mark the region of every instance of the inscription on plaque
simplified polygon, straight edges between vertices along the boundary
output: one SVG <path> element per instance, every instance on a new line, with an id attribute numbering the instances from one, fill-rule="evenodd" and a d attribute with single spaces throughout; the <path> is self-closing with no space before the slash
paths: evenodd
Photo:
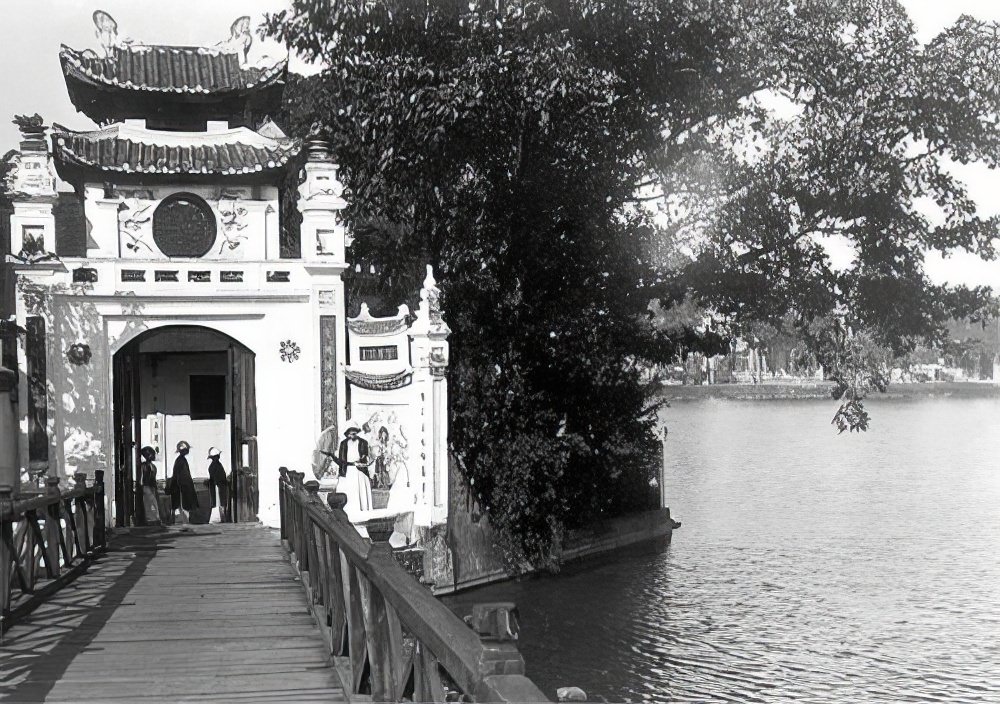
<path id="1" fill-rule="evenodd" d="M 122 269 L 121 272 L 121 280 L 124 282 L 145 282 L 145 270 Z"/>
<path id="2" fill-rule="evenodd" d="M 267 282 L 284 283 L 290 282 L 290 272 L 286 271 L 267 271 L 266 278 Z"/>
<path id="3" fill-rule="evenodd" d="M 73 270 L 73 283 L 94 283 L 98 281 L 98 274 L 97 270 L 93 268 L 82 267 Z"/>
<path id="4" fill-rule="evenodd" d="M 321 315 L 320 320 L 321 389 L 321 403 L 322 425 L 324 429 L 337 426 L 337 388 L 336 384 L 337 372 L 336 344 L 337 340 L 337 317 L 332 315 Z M 338 433 L 334 429 L 334 437 Z"/>
<path id="5" fill-rule="evenodd" d="M 188 271 L 188 282 L 209 282 L 211 279 L 211 271 Z"/>
<path id="6" fill-rule="evenodd" d="M 395 345 L 388 345 L 386 346 L 363 346 L 359 348 L 360 361 L 377 361 L 394 360 L 398 359 L 398 347 Z"/>
<path id="7" fill-rule="evenodd" d="M 156 282 L 178 282 L 178 272 L 169 270 L 156 270 L 154 277 Z"/>
<path id="8" fill-rule="evenodd" d="M 175 194 L 163 200 L 153 214 L 153 237 L 156 244 L 163 254 L 170 257 L 201 257 L 210 250 L 216 238 L 217 228 L 215 215 L 205 201 L 191 194 Z"/>
<path id="9" fill-rule="evenodd" d="M 220 271 L 220 281 L 226 283 L 234 283 L 243 281 L 243 271 Z"/>

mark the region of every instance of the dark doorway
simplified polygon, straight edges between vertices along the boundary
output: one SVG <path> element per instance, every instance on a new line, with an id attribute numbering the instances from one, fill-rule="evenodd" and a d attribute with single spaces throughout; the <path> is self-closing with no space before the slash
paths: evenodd
<path id="1" fill-rule="evenodd" d="M 114 517 L 116 526 L 138 525 L 143 519 L 141 492 L 136 491 L 141 447 L 154 447 L 162 517 L 169 523 L 173 515 L 166 493 L 166 480 L 172 475 L 177 442 L 183 440 L 191 446 L 188 461 L 198 496 L 199 508 L 188 516 L 193 523 L 209 522 L 214 492 L 208 480 L 208 453 L 212 447 L 220 450 L 228 478 L 228 507 L 224 514 L 232 521 L 256 522 L 258 509 L 254 354 L 238 341 L 214 330 L 198 326 L 170 326 L 142 333 L 115 354 L 113 365 L 113 412 L 115 435 Z"/>

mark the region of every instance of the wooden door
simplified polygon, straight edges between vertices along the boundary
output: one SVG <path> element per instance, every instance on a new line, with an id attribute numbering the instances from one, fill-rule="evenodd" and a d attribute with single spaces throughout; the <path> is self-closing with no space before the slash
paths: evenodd
<path id="1" fill-rule="evenodd" d="M 235 522 L 257 522 L 259 502 L 256 432 L 255 358 L 253 353 L 241 345 L 234 343 L 229 348 L 231 376 L 232 432 L 231 464 L 232 468 L 231 514 Z"/>
<path id="2" fill-rule="evenodd" d="M 139 498 L 134 490 L 136 479 L 137 463 L 138 411 L 138 360 L 132 349 L 125 348 L 115 354 L 113 362 L 113 415 L 115 431 L 115 472 L 114 476 L 115 498 L 115 526 L 127 526 L 136 524 L 136 502 Z"/>

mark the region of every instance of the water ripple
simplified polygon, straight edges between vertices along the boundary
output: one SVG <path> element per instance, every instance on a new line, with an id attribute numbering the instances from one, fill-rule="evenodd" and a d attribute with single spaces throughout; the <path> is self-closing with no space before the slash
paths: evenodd
<path id="1" fill-rule="evenodd" d="M 667 410 L 670 427 L 669 503 L 684 525 L 671 544 L 655 544 L 567 569 L 559 576 L 489 587 L 452 599 L 459 611 L 478 600 L 513 600 L 522 612 L 522 648 L 530 675 L 552 695 L 557 686 L 578 685 L 595 701 L 828 702 L 1000 702 L 1000 401 L 930 399 L 917 402 L 872 404 L 876 427 L 868 435 L 845 438 L 830 433 L 830 404 L 805 402 L 683 404 Z"/>

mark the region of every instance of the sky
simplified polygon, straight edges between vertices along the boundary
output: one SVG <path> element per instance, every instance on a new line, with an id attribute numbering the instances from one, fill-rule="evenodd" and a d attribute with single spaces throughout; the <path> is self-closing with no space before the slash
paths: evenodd
<path id="1" fill-rule="evenodd" d="M 98 48 L 91 16 L 95 9 L 104 9 L 117 20 L 120 36 L 152 43 L 188 45 L 212 45 L 228 37 L 230 24 L 240 15 L 250 15 L 256 25 L 266 13 L 280 10 L 288 6 L 288 0 L 0 0 L 0 63 L 6 68 L 0 72 L 0 155 L 17 146 L 18 131 L 4 116 L 39 113 L 50 124 L 54 121 L 71 128 L 85 129 L 93 125 L 83 115 L 76 113 L 68 98 L 58 59 L 60 43 L 79 49 Z M 995 0 L 902 0 L 914 22 L 919 40 L 926 42 L 964 13 L 986 20 L 1000 20 L 1000 3 Z M 1000 291 L 1000 261 L 984 262 L 971 254 L 957 253 L 947 259 L 931 253 L 927 258 L 927 272 L 934 282 L 990 285 Z M 991 214 L 1000 211 L 1000 175 L 978 166 L 956 168 L 984 213 Z M 256 39 L 249 58 L 265 55 L 276 57 L 286 53 L 282 47 Z M 292 71 L 309 72 L 314 70 L 293 56 L 290 64 Z"/>

